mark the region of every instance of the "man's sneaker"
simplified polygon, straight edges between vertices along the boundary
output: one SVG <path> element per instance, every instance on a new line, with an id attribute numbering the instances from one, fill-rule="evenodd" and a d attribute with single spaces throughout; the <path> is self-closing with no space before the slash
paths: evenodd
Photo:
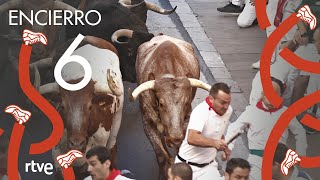
<path id="1" fill-rule="evenodd" d="M 259 60 L 251 65 L 253 69 L 260 69 L 260 60 Z M 271 65 L 275 62 L 272 58 L 272 60 L 270 64 Z"/>
<path id="2" fill-rule="evenodd" d="M 70 150 L 68 153 L 57 156 L 57 158 L 56 158 L 58 162 L 61 166 L 61 167 L 66 168 L 70 167 L 73 161 L 77 158 L 83 157 L 83 155 L 80 151 L 74 150 Z"/>
<path id="3" fill-rule="evenodd" d="M 298 14 L 296 16 L 298 17 L 309 24 L 311 30 L 314 30 L 316 26 L 317 22 L 315 15 L 311 12 L 310 7 L 307 5 L 304 6 L 298 10 Z"/>
<path id="4" fill-rule="evenodd" d="M 225 14 L 238 15 L 243 11 L 243 10 L 244 9 L 239 6 L 235 5 L 230 2 L 230 3 L 223 7 L 217 8 L 217 12 L 218 11 Z"/>
<path id="5" fill-rule="evenodd" d="M 24 110 L 19 107 L 15 105 L 10 105 L 6 107 L 5 112 L 11 114 L 12 114 L 12 115 L 16 120 L 19 124 L 22 124 L 27 122 L 31 116 L 31 112 L 30 112 L 26 110 Z"/>
<path id="6" fill-rule="evenodd" d="M 252 64 L 252 68 L 255 69 L 260 69 L 260 60 Z"/>
<path id="7" fill-rule="evenodd" d="M 298 154 L 294 151 L 292 149 L 288 149 L 287 154 L 286 152 L 286 156 L 285 158 L 281 164 L 281 171 L 284 175 L 288 175 L 289 169 L 293 166 L 299 161 L 301 161 L 301 159 L 300 159 Z"/>
<path id="8" fill-rule="evenodd" d="M 30 45 L 35 43 L 40 42 L 45 45 L 47 45 L 47 39 L 45 35 L 41 33 L 38 32 L 36 33 L 26 29 L 23 32 L 23 40 L 24 40 L 26 45 Z"/>

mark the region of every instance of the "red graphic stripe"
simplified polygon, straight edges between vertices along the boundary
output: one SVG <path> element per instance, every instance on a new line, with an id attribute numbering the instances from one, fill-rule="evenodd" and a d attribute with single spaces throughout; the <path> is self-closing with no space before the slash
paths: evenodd
<path id="1" fill-rule="evenodd" d="M 317 103 L 320 102 L 320 91 L 311 94 L 299 100 L 292 105 L 282 114 L 272 130 L 268 140 L 264 151 L 265 152 L 264 154 L 262 166 L 263 171 L 262 172 L 262 177 L 267 180 L 272 179 L 272 166 L 275 150 L 280 139 L 284 131 L 289 124 L 292 119 L 299 114 L 312 106 Z M 314 162 L 309 161 L 303 162 L 305 160 L 301 160 L 301 162 L 304 167 L 308 167 L 316 164 Z"/>
<path id="2" fill-rule="evenodd" d="M 2 135 L 4 131 L 0 128 L 0 137 Z"/>
<path id="3" fill-rule="evenodd" d="M 8 165 L 7 163 L 8 175 L 9 179 L 16 180 L 21 179 L 19 178 L 18 165 L 18 159 L 21 142 L 22 137 L 24 132 L 25 126 L 15 123 L 13 129 L 8 149 Z"/>
<path id="4" fill-rule="evenodd" d="M 320 131 L 320 121 L 308 114 L 306 114 L 301 121 L 301 123 L 302 123 L 307 126 L 310 127 L 311 127 L 316 130 L 319 131 Z"/>
<path id="5" fill-rule="evenodd" d="M 272 55 L 277 45 L 282 38 L 294 25 L 298 23 L 299 19 L 296 16 L 294 12 L 290 17 L 285 20 L 268 38 L 262 52 L 260 60 L 261 66 L 260 72 L 261 80 L 263 87 L 263 91 L 264 91 L 267 98 L 275 107 L 279 107 L 282 102 L 282 99 L 277 95 L 272 86 L 272 84 L 270 76 L 270 66 Z"/>
<path id="6" fill-rule="evenodd" d="M 301 157 L 301 161 L 299 165 L 304 168 L 315 168 L 320 167 L 320 156 L 316 156 L 318 157 Z"/>
<path id="7" fill-rule="evenodd" d="M 295 67 L 298 68 L 303 71 L 313 73 L 320 74 L 320 63 L 316 62 L 312 62 L 304 59 L 298 56 L 294 53 L 288 49 L 286 48 L 285 48 L 279 53 L 282 58 L 283 58 L 289 63 Z"/>
<path id="8" fill-rule="evenodd" d="M 270 26 L 271 25 L 268 18 L 267 14 L 266 9 L 267 0 L 255 0 L 255 4 L 256 14 L 259 25 L 262 30 L 263 30 Z"/>
<path id="9" fill-rule="evenodd" d="M 64 180 L 75 180 L 75 177 L 74 172 L 72 167 L 68 167 L 70 168 L 63 168 L 63 172 Z"/>
<path id="10" fill-rule="evenodd" d="M 32 85 L 30 81 L 29 70 L 30 56 L 32 48 L 29 46 L 22 44 L 20 51 L 19 60 L 19 82 L 21 87 L 23 91 L 30 100 L 48 117 L 52 124 L 53 128 L 52 132 L 48 138 L 39 143 L 35 143 L 31 144 L 29 154 L 41 154 L 46 152 L 52 149 L 60 140 L 63 134 L 64 128 L 62 119 L 59 114 L 51 104 L 47 102 L 47 100 L 42 97 L 38 92 Z"/>

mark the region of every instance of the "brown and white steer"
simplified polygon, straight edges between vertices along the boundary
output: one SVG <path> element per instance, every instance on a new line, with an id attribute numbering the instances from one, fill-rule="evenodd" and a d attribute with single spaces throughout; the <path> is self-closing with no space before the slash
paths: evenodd
<path id="1" fill-rule="evenodd" d="M 64 121 L 65 129 L 64 135 L 58 145 L 52 151 L 54 160 L 59 154 L 63 154 L 72 149 L 76 149 L 84 153 L 89 150 L 92 146 L 99 145 L 105 146 L 112 151 L 113 158 L 115 157 L 116 147 L 116 139 L 121 122 L 123 105 L 123 86 L 118 57 L 114 51 L 116 51 L 112 45 L 106 41 L 95 37 L 86 38 L 84 39 L 90 42 L 74 51 L 73 55 L 80 55 L 89 61 L 92 69 L 92 78 L 88 85 L 83 89 L 76 91 L 69 91 L 62 88 L 56 83 L 50 83 L 39 87 L 39 92 L 47 97 L 55 102 L 54 104 L 59 111 Z M 70 83 L 76 83 L 83 79 L 84 73 L 83 69 L 78 63 L 69 63 L 62 69 L 62 76 L 64 80 Z M 80 168 L 85 168 L 86 164 L 86 157 L 76 159 L 73 163 L 73 167 L 80 171 L 87 170 Z M 60 171 L 60 167 L 55 159 L 55 168 Z M 83 179 L 85 175 L 75 174 L 79 177 Z M 108 49 L 104 49 L 111 46 L 112 48 Z"/>
<path id="2" fill-rule="evenodd" d="M 139 85 L 132 93 L 131 100 L 135 100 L 140 94 L 140 105 L 143 115 L 144 130 L 152 145 L 156 154 L 160 170 L 165 177 L 166 168 L 173 162 L 173 158 L 168 151 L 168 147 L 174 148 L 177 152 L 185 136 L 186 128 L 189 121 L 189 116 L 192 110 L 191 103 L 195 95 L 197 87 L 210 91 L 211 86 L 199 80 L 200 74 L 200 70 L 198 61 L 194 53 L 193 47 L 190 43 L 164 35 L 160 35 L 141 45 L 138 50 L 136 65 L 137 80 Z"/>

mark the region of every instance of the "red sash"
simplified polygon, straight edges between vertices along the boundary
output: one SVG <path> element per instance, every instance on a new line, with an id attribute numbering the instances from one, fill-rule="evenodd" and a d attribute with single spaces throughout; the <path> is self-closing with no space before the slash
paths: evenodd
<path id="1" fill-rule="evenodd" d="M 282 21 L 283 17 L 283 12 L 284 6 L 287 1 L 288 0 L 279 0 L 278 3 L 276 15 L 274 20 L 274 24 L 277 28 L 279 26 Z"/>

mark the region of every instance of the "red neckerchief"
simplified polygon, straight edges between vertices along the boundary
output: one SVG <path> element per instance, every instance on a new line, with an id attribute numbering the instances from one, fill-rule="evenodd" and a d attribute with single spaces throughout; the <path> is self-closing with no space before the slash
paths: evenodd
<path id="1" fill-rule="evenodd" d="M 116 169 L 113 169 L 110 173 L 106 180 L 114 180 L 117 176 L 121 174 L 121 171 Z"/>
<path id="2" fill-rule="evenodd" d="M 278 3 L 276 15 L 274 20 L 274 24 L 277 28 L 279 26 L 282 21 L 283 17 L 283 12 L 284 6 L 287 1 L 288 0 L 279 0 Z"/>
<path id="3" fill-rule="evenodd" d="M 281 104 L 278 108 L 274 108 L 270 109 L 264 107 L 263 104 L 262 100 L 259 100 L 256 105 L 256 107 L 266 112 L 271 112 L 269 113 L 275 112 L 282 108 L 282 106 Z"/>
<path id="4" fill-rule="evenodd" d="M 216 109 L 215 109 L 210 101 L 209 97 L 208 96 L 205 100 L 206 102 L 209 106 L 209 110 L 211 110 L 215 111 L 215 113 L 219 115 L 219 116 L 223 116 L 221 114 L 217 112 Z"/>

